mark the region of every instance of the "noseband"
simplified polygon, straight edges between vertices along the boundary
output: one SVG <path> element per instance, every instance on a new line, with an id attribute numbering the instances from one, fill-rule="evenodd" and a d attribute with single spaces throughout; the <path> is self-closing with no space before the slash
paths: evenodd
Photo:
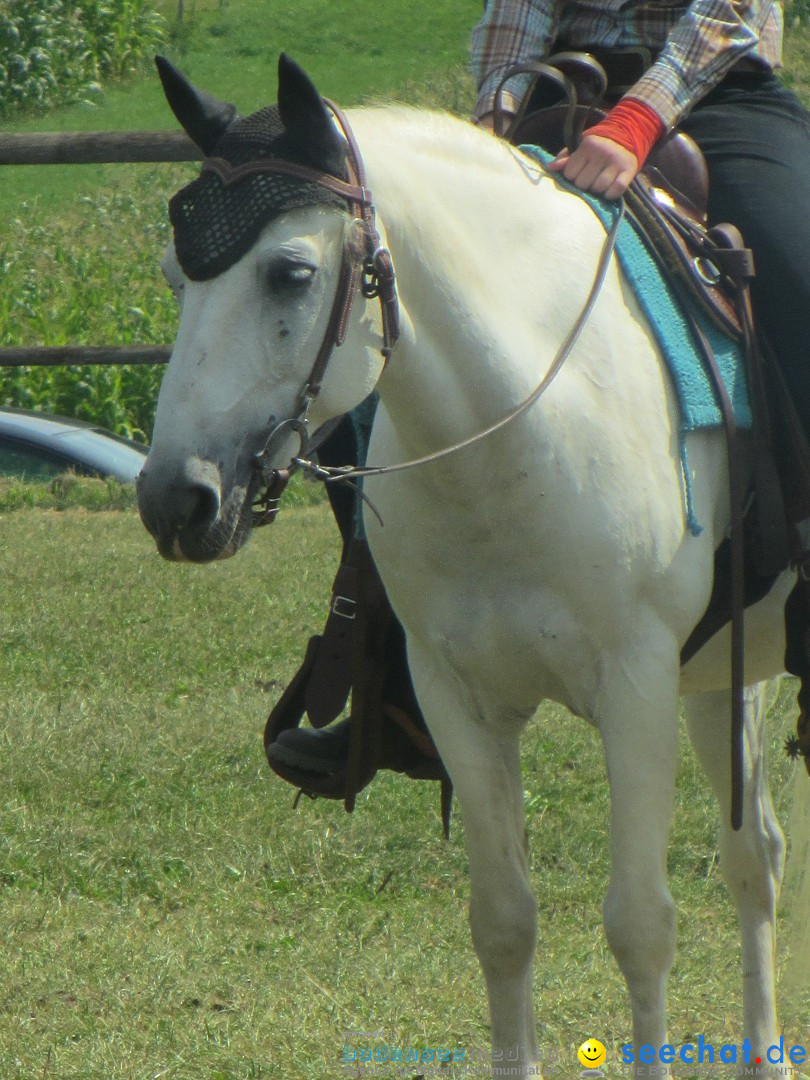
<path id="1" fill-rule="evenodd" d="M 336 294 L 324 337 L 309 374 L 297 397 L 292 416 L 273 429 L 262 452 L 253 461 L 264 491 L 255 502 L 252 527 L 272 523 L 278 510 L 278 501 L 291 476 L 292 468 L 267 468 L 280 437 L 295 433 L 301 440 L 300 456 L 313 447 L 306 433 L 305 418 L 312 403 L 318 396 L 332 352 L 344 342 L 357 290 L 367 299 L 380 299 L 383 341 L 381 351 L 386 363 L 399 335 L 399 313 L 394 271 L 390 253 L 382 244 L 376 224 L 373 196 L 366 183 L 365 169 L 354 134 L 343 112 L 331 101 L 325 100 L 346 139 L 348 180 L 342 180 L 332 175 L 296 162 L 272 158 L 260 159 L 233 166 L 222 158 L 208 157 L 202 163 L 202 172 L 214 172 L 226 187 L 252 176 L 264 173 L 280 174 L 317 185 L 344 199 L 362 234 L 363 244 L 344 243 Z"/>

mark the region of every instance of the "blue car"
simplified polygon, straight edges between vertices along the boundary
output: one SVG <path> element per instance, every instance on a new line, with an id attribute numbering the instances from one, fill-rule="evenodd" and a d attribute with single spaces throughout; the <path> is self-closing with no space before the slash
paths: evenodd
<path id="1" fill-rule="evenodd" d="M 86 422 L 13 408 L 0 408 L 0 476 L 23 477 L 29 479 L 45 479 L 70 470 L 82 475 L 98 477 L 112 477 L 124 483 L 134 483 L 148 452 L 148 447 L 116 435 L 102 428 Z"/>

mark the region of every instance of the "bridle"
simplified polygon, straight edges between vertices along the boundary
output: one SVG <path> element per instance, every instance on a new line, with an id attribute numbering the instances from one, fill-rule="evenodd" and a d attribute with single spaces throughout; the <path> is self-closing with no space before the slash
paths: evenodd
<path id="1" fill-rule="evenodd" d="M 311 439 L 307 427 L 306 414 L 319 393 L 333 349 L 340 346 L 345 339 L 356 292 L 360 291 L 365 298 L 380 300 L 383 342 L 380 350 L 386 364 L 399 335 L 399 307 L 391 254 L 382 244 L 377 228 L 373 196 L 367 185 L 361 154 L 348 120 L 335 104 L 324 98 L 346 140 L 348 181 L 300 164 L 281 159 L 259 159 L 235 167 L 220 158 L 206 158 L 201 170 L 214 172 L 226 186 L 260 173 L 279 173 L 318 185 L 345 199 L 355 222 L 361 227 L 364 240 L 362 247 L 345 242 L 336 293 L 325 334 L 310 372 L 297 397 L 291 416 L 274 427 L 253 463 L 262 492 L 253 503 L 252 528 L 271 523 L 278 513 L 279 501 L 293 473 L 300 468 L 324 482 L 350 482 L 353 478 L 391 473 L 431 463 L 470 446 L 498 431 L 531 407 L 543 395 L 568 358 L 587 321 L 604 282 L 624 215 L 624 200 L 615 201 L 616 212 L 602 248 L 591 288 L 577 319 L 557 351 L 548 370 L 534 390 L 507 415 L 471 437 L 423 457 L 392 465 L 358 467 L 351 465 L 324 468 L 309 457 L 342 418 L 324 425 Z M 299 436 L 299 452 L 284 469 L 270 466 L 279 440 L 292 434 Z"/>
<path id="2" fill-rule="evenodd" d="M 300 163 L 274 158 L 257 159 L 235 167 L 222 158 L 208 157 L 202 163 L 202 172 L 214 172 L 226 187 L 252 176 L 268 173 L 280 174 L 314 184 L 344 199 L 362 240 L 362 244 L 344 243 L 340 270 L 334 301 L 322 342 L 308 376 L 298 394 L 290 417 L 273 428 L 262 451 L 253 461 L 263 492 L 254 504 L 252 527 L 273 522 L 278 509 L 278 501 L 298 463 L 297 458 L 285 469 L 268 467 L 279 437 L 294 433 L 301 439 L 300 456 L 312 451 L 317 442 L 307 436 L 306 415 L 321 391 L 323 379 L 333 350 L 344 343 L 355 298 L 359 290 L 365 299 L 379 299 L 381 309 L 383 342 L 380 350 L 386 364 L 399 334 L 399 310 L 393 266 L 389 251 L 383 245 L 377 228 L 373 196 L 367 185 L 364 166 L 354 134 L 343 112 L 331 101 L 323 99 L 334 116 L 347 143 L 347 181 Z M 315 436 L 319 443 L 328 432 L 326 426 Z"/>

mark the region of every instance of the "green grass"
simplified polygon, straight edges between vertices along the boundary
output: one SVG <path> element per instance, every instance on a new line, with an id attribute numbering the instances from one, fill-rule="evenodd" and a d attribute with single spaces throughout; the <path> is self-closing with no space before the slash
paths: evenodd
<path id="1" fill-rule="evenodd" d="M 4 167 L 0 197 L 7 224 L 0 241 L 0 268 L 5 286 L 0 297 L 0 345 L 170 343 L 177 329 L 177 310 L 158 268 L 169 236 L 167 202 L 172 193 L 196 173 L 197 165 Z M 308 0 L 283 9 L 267 0 L 231 0 L 226 5 L 203 1 L 187 6 L 188 16 L 169 53 L 192 79 L 249 112 L 275 99 L 277 54 L 284 48 L 308 66 L 324 92 L 346 104 L 389 96 L 466 111 L 472 107 L 472 84 L 465 71 L 470 14 L 459 0 L 438 7 L 423 0 L 398 8 L 381 4 L 370 19 L 356 19 L 354 5 Z M 162 368 L 76 368 L 0 370 L 0 402 L 91 419 L 119 433 L 148 440 Z M 93 101 L 0 125 L 19 130 L 78 130 L 176 127 L 154 71 L 122 84 L 110 86 Z M 176 12 L 176 4 L 167 2 L 162 10 L 170 19 Z"/>
<path id="2" fill-rule="evenodd" d="M 135 488 L 133 484 L 123 484 L 112 478 L 98 479 L 81 476 L 69 472 L 56 475 L 51 479 L 4 476 L 0 475 L 0 514 L 23 509 L 56 510 L 135 510 L 137 503 Z M 327 500 L 323 485 L 299 474 L 293 477 L 284 495 L 284 508 L 318 505 Z"/>
<path id="3" fill-rule="evenodd" d="M 113 479 L 101 480 L 77 476 L 69 473 L 59 475 L 48 481 L 33 482 L 24 478 L 0 477 L 0 514 L 23 509 L 58 510 L 74 509 L 91 510 L 134 510 L 136 506 L 135 486 L 123 484 Z"/>
<path id="4" fill-rule="evenodd" d="M 440 103 L 463 112 L 472 107 L 471 81 L 465 76 L 469 33 L 476 14 L 461 0 L 438 5 L 427 0 L 414 0 L 406 5 L 379 4 L 365 17 L 358 17 L 356 4 L 347 0 L 296 0 L 295 4 L 280 5 L 272 0 L 230 0 L 224 5 L 208 2 L 187 6 L 185 25 L 165 52 L 199 85 L 225 99 L 234 101 L 244 114 L 275 101 L 277 56 L 284 50 L 305 65 L 323 93 L 348 106 L 369 98 L 402 98 Z M 151 68 L 139 78 L 108 86 L 90 101 L 36 116 L 20 117 L 0 125 L 0 130 L 51 131 L 176 128 L 176 122 L 166 103 L 155 71 Z M 137 186 L 142 166 L 4 167 L 0 196 L 0 210 L 14 214 L 21 201 L 42 203 L 51 209 L 69 207 L 73 200 L 99 186 Z M 176 13 L 177 5 L 169 0 L 159 7 L 169 19 Z M 173 190 L 169 179 L 164 192 Z"/>
<path id="5" fill-rule="evenodd" d="M 5 1080 L 119 1080 L 277 1077 L 310 1080 L 338 1075 L 344 1031 L 392 1030 L 400 1045 L 459 1046 L 482 1053 L 488 1042 L 486 1001 L 467 931 L 467 862 L 457 817 L 449 845 L 441 841 L 437 787 L 382 774 L 361 797 L 351 818 L 336 803 L 303 801 L 293 812 L 293 791 L 267 771 L 260 743 L 264 718 L 296 667 L 307 635 L 320 629 L 336 559 L 336 530 L 323 506 L 288 509 L 235 560 L 205 568 L 163 564 L 132 511 L 0 511 L 4 587 L 0 595 L 0 744 L 3 766 L 0 859 L 0 1075 Z M 598 741 L 590 729 L 550 706 L 531 724 L 523 745 L 533 882 L 541 912 L 535 990 L 541 1047 L 574 1064 L 573 1049 L 589 1034 L 611 1045 L 629 1038 L 629 1012 L 623 984 L 602 937 L 600 905 L 607 878 L 607 796 Z M 680 948 L 671 983 L 671 1039 L 739 1040 L 741 1016 L 736 927 L 716 864 L 714 810 L 693 758 L 684 745 L 669 865 L 680 916 Z M 773 717 L 772 767 L 778 800 L 784 806 L 791 767 L 778 749 L 789 688 Z M 786 1040 L 807 1042 L 807 993 L 782 1000 Z"/>
<path id="6" fill-rule="evenodd" d="M 785 40 L 785 47 L 783 79 L 800 97 L 806 106 L 810 105 L 810 26 L 804 25 L 788 31 Z"/>

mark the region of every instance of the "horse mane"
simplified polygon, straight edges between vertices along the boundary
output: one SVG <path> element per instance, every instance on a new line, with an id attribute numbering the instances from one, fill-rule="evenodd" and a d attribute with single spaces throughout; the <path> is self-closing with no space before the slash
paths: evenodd
<path id="1" fill-rule="evenodd" d="M 401 191 L 402 159 L 429 173 L 432 165 L 444 170 L 456 170 L 469 181 L 482 173 L 502 172 L 506 176 L 513 171 L 516 151 L 506 143 L 468 121 L 446 111 L 424 110 L 397 103 L 385 106 L 370 106 L 351 112 L 351 120 L 358 130 L 362 153 L 374 161 L 375 171 L 381 171 L 386 185 L 391 184 Z"/>
<path id="2" fill-rule="evenodd" d="M 454 151 L 465 149 L 469 153 L 471 165 L 482 160 L 503 161 L 508 144 L 491 137 L 489 133 L 467 120 L 446 110 L 424 109 L 398 102 L 385 104 L 374 104 L 351 111 L 352 119 L 367 118 L 375 125 L 375 137 L 384 141 L 388 132 L 395 136 L 395 145 L 401 145 L 401 138 L 412 139 L 437 153 L 446 152 L 448 143 L 452 143 Z"/>
<path id="3" fill-rule="evenodd" d="M 486 319 L 496 337 L 501 337 L 496 325 L 524 323 L 528 309 L 538 307 L 530 283 L 544 281 L 545 304 L 555 312 L 558 301 L 565 306 L 585 289 L 591 276 L 583 274 L 583 252 L 596 265 L 605 234 L 602 225 L 584 201 L 561 189 L 553 178 L 503 140 L 450 113 L 397 104 L 370 106 L 348 113 L 367 167 L 370 186 L 390 244 L 401 282 L 412 271 L 433 281 L 448 314 L 455 307 L 464 322 L 473 311 L 480 335 L 480 319 Z M 549 251 L 554 252 L 555 272 L 551 281 L 541 270 Z"/>

